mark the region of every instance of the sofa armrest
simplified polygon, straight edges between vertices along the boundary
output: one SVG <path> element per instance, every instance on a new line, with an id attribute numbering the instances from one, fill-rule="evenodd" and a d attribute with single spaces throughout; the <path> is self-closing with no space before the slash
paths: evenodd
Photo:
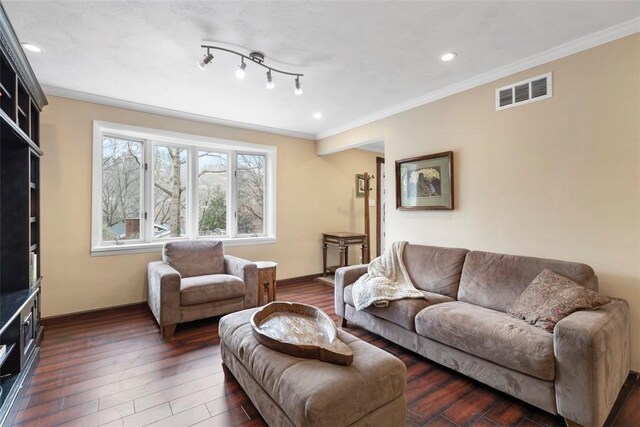
<path id="1" fill-rule="evenodd" d="M 234 256 L 226 255 L 224 257 L 224 266 L 226 274 L 233 275 L 243 280 L 245 284 L 244 309 L 258 306 L 257 305 L 257 292 L 258 288 L 257 277 L 257 267 L 255 263 Z"/>
<path id="2" fill-rule="evenodd" d="M 559 321 L 554 330 L 554 351 L 556 359 L 556 378 L 555 382 L 558 413 L 567 419 L 584 426 L 602 426 L 615 402 L 620 390 L 628 375 L 630 368 L 630 331 L 629 308 L 627 301 L 615 298 L 613 302 L 594 310 L 576 312 Z"/>
<path id="3" fill-rule="evenodd" d="M 148 303 L 154 315 L 160 326 L 172 325 L 179 323 L 180 317 L 180 289 L 181 275 L 172 267 L 163 261 L 156 261 L 148 263 Z"/>
<path id="4" fill-rule="evenodd" d="M 344 288 L 353 283 L 361 276 L 367 272 L 368 268 L 368 264 L 362 264 L 360 265 L 355 265 L 338 268 L 335 273 L 335 285 L 334 289 L 335 311 L 336 315 L 343 318 L 345 313 L 344 292 Z"/>

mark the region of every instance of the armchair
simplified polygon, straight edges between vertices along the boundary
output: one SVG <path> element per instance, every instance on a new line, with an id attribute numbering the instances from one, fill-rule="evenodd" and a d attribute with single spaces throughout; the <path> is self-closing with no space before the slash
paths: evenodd
<path id="1" fill-rule="evenodd" d="M 247 260 L 224 254 L 223 242 L 219 241 L 194 240 L 165 243 L 162 253 L 162 261 L 149 262 L 148 267 L 148 304 L 161 329 L 162 336 L 167 339 L 173 335 L 177 324 L 220 315 L 257 306 L 257 269 L 255 264 Z"/>

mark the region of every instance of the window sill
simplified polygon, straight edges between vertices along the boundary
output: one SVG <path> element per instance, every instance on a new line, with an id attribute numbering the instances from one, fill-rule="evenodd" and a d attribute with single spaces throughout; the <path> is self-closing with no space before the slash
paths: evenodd
<path id="1" fill-rule="evenodd" d="M 91 252 L 91 256 L 106 256 L 130 254 L 161 252 L 164 242 L 155 242 L 151 243 L 126 244 L 96 247 L 92 247 Z M 275 237 L 245 237 L 247 238 L 219 239 L 227 247 L 266 244 L 275 244 L 277 241 Z"/>

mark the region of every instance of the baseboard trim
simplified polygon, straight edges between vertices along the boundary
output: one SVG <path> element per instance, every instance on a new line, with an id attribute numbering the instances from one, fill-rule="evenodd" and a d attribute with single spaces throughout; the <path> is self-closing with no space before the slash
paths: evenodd
<path id="1" fill-rule="evenodd" d="M 76 320 L 85 317 L 90 317 L 99 314 L 116 314 L 121 311 L 124 311 L 135 306 L 146 306 L 148 302 L 144 301 L 138 302 L 130 303 L 107 307 L 87 310 L 51 316 L 44 317 L 40 320 L 44 326 L 57 324 L 59 323 L 63 323 L 69 320 Z"/>
<path id="2" fill-rule="evenodd" d="M 141 301 L 113 306 L 87 310 L 51 316 L 44 317 L 40 320 L 44 326 L 51 325 L 59 323 L 63 323 L 69 320 L 92 316 L 100 313 L 105 314 L 109 314 L 106 312 L 111 312 L 110 314 L 115 314 L 137 305 L 144 306 L 148 305 L 146 301 Z M 302 283 L 312 281 L 318 277 L 322 277 L 322 273 L 315 273 L 315 274 L 293 277 L 285 279 L 281 279 L 277 281 L 277 286 L 284 286 Z"/>
<path id="3" fill-rule="evenodd" d="M 293 277 L 285 279 L 281 279 L 277 280 L 277 286 L 284 286 L 306 282 L 312 281 L 319 277 L 322 277 L 322 273 L 315 273 L 315 274 Z"/>

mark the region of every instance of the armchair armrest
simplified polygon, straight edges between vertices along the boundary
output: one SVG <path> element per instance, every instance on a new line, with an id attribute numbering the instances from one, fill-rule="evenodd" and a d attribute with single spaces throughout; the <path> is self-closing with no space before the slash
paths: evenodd
<path id="1" fill-rule="evenodd" d="M 160 326 L 175 325 L 180 321 L 180 288 L 181 276 L 177 271 L 164 261 L 157 261 L 148 263 L 148 303 L 154 315 Z"/>
<path id="2" fill-rule="evenodd" d="M 224 266 L 226 274 L 233 275 L 243 280 L 245 285 L 244 309 L 258 306 L 257 295 L 258 286 L 257 279 L 257 267 L 255 263 L 234 256 L 226 255 L 224 257 Z"/>
<path id="3" fill-rule="evenodd" d="M 344 292 L 344 288 L 353 283 L 361 276 L 367 272 L 368 268 L 368 264 L 362 264 L 360 265 L 355 265 L 338 268 L 335 273 L 334 302 L 335 300 L 335 312 L 337 316 L 344 318 L 345 313 Z"/>
<path id="4" fill-rule="evenodd" d="M 630 331 L 629 308 L 627 301 L 615 298 L 613 302 L 594 310 L 576 312 L 559 321 L 554 330 L 554 349 L 556 360 L 556 379 L 555 384 L 558 413 L 567 419 L 583 426 L 602 426 L 615 402 L 619 392 L 627 377 L 630 369 Z"/>

